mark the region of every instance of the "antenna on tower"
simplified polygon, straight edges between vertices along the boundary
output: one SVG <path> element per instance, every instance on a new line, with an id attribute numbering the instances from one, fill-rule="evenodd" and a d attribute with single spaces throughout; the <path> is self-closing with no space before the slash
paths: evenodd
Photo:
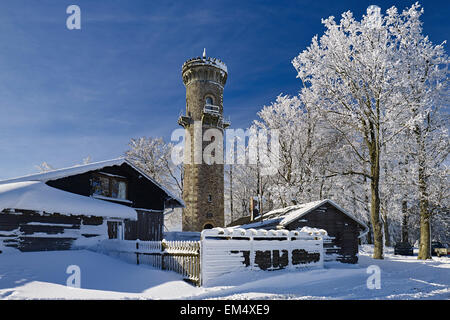
<path id="1" fill-rule="evenodd" d="M 204 48 L 203 53 L 203 59 L 206 59 L 206 48 Z"/>

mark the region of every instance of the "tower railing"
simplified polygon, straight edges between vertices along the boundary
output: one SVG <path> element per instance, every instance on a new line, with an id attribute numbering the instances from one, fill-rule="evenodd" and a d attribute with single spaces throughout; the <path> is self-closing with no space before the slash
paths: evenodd
<path id="1" fill-rule="evenodd" d="M 204 113 L 208 113 L 213 114 L 220 115 L 220 107 L 216 105 L 209 104 L 205 104 L 203 111 Z"/>
<path id="2" fill-rule="evenodd" d="M 224 128 L 231 126 L 231 120 L 229 116 L 227 118 L 223 118 L 222 121 Z"/>

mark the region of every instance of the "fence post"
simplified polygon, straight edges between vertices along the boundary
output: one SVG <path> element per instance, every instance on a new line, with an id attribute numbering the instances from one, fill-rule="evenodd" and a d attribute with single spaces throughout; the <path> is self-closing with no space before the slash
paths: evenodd
<path id="1" fill-rule="evenodd" d="M 136 243 L 136 262 L 138 266 L 140 264 L 139 259 L 139 240 L 137 240 Z"/>
<path id="2" fill-rule="evenodd" d="M 293 266 L 292 261 L 292 254 L 293 248 L 292 239 L 292 235 L 289 233 L 287 237 L 288 243 L 287 241 L 288 253 L 288 269 L 292 269 Z"/>
<path id="3" fill-rule="evenodd" d="M 164 270 L 165 270 L 165 260 L 164 262 L 166 244 L 164 240 L 164 238 L 161 242 L 161 269 Z"/>
<path id="4" fill-rule="evenodd" d="M 250 254 L 249 258 L 250 266 L 250 270 L 253 270 L 254 268 L 255 259 L 254 244 L 254 236 L 251 232 L 250 237 Z"/>

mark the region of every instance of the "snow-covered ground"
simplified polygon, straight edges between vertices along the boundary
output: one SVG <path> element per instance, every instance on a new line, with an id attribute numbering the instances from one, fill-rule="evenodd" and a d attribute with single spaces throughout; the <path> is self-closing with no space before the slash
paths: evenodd
<path id="1" fill-rule="evenodd" d="M 183 281 L 181 276 L 173 272 L 157 270 L 150 267 L 133 265 L 104 255 L 86 250 L 0 254 L 0 299 L 446 299 L 450 299 L 450 257 L 435 258 L 431 261 L 418 261 L 416 257 L 394 256 L 388 247 L 385 260 L 375 260 L 371 258 L 371 246 L 363 246 L 360 251 L 360 260 L 358 265 L 337 264 L 320 269 L 240 272 L 219 277 L 207 287 L 195 287 Z M 69 276 L 66 272 L 68 265 L 78 265 L 81 271 L 81 289 L 66 287 L 66 281 Z M 368 289 L 366 282 L 370 275 L 366 271 L 369 265 L 378 265 L 381 271 L 381 289 Z"/>

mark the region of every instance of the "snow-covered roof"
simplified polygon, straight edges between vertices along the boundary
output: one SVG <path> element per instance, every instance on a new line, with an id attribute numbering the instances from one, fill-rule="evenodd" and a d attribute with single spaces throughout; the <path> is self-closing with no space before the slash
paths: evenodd
<path id="1" fill-rule="evenodd" d="M 258 217 L 259 221 L 248 224 L 241 226 L 246 229 L 253 228 L 260 228 L 264 226 L 270 225 L 274 225 L 285 226 L 289 224 L 295 220 L 305 215 L 315 209 L 325 204 L 325 203 L 329 203 L 338 209 L 343 213 L 353 220 L 360 224 L 363 230 L 360 234 L 360 238 L 368 232 L 368 228 L 366 224 L 355 217 L 347 211 L 341 207 L 333 201 L 329 199 L 322 200 L 296 205 L 274 210 L 266 213 L 262 217 Z"/>
<path id="2" fill-rule="evenodd" d="M 81 165 L 76 165 L 71 167 L 53 170 L 41 173 L 34 174 L 3 180 L 0 181 L 0 184 L 15 182 L 30 181 L 38 181 L 45 182 L 83 173 L 94 170 L 100 169 L 104 167 L 112 166 L 116 165 L 120 165 L 124 163 L 124 159 L 121 158 L 109 160 Z"/>
<path id="3" fill-rule="evenodd" d="M 131 219 L 136 220 L 137 216 L 136 212 L 133 208 L 126 206 L 79 195 L 64 191 L 51 187 L 40 181 L 24 181 L 0 184 L 0 212 L 5 209 L 18 209 L 38 211 L 49 213 L 59 213 L 65 215 L 75 215 L 96 216 L 116 218 Z"/>
<path id="4" fill-rule="evenodd" d="M 75 166 L 61 169 L 52 170 L 47 172 L 29 175 L 0 181 L 0 185 L 5 184 L 16 182 L 31 181 L 38 181 L 45 182 L 62 178 L 100 169 L 105 167 L 114 166 L 119 166 L 125 163 L 131 167 L 160 188 L 167 194 L 168 198 L 174 199 L 176 201 L 182 206 L 184 206 L 184 202 L 167 189 L 158 183 L 152 178 L 146 174 L 140 169 L 137 167 L 130 161 L 123 157 L 120 158 Z"/>

